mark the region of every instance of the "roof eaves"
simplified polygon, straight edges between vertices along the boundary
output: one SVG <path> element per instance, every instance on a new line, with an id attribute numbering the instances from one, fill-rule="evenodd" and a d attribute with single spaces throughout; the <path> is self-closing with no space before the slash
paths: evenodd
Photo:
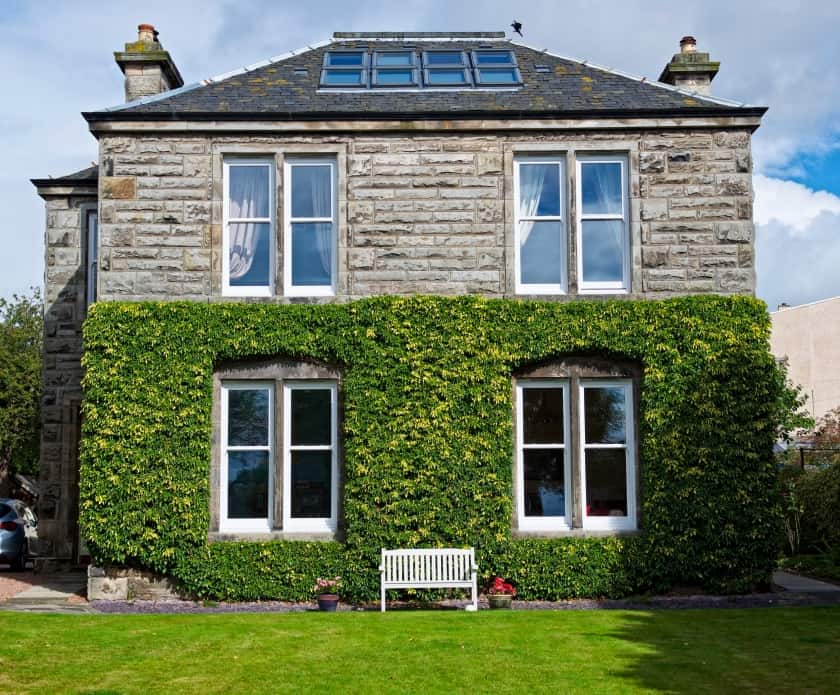
<path id="1" fill-rule="evenodd" d="M 183 86 L 179 88 L 144 97 L 114 106 L 98 109 L 91 113 L 110 113 L 128 110 L 134 107 L 156 102 L 215 83 L 279 62 L 295 57 L 301 53 L 321 48 L 334 42 L 330 40 L 325 40 L 294 50 L 236 69 Z"/>
<path id="2" fill-rule="evenodd" d="M 639 82 L 664 89 L 695 98 L 715 103 L 720 105 L 738 108 L 764 108 L 742 102 L 704 94 L 694 91 L 684 89 L 644 77 L 596 64 L 589 61 L 563 55 L 554 52 L 547 49 L 540 49 L 519 41 L 511 40 L 512 44 L 554 57 L 559 59 L 578 63 L 590 68 L 606 72 Z"/>

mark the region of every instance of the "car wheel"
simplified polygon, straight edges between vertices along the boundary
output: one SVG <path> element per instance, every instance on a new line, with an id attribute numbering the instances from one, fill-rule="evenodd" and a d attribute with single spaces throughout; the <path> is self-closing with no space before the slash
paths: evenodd
<path id="1" fill-rule="evenodd" d="M 11 569 L 14 571 L 21 571 L 25 570 L 26 563 L 28 554 L 28 549 L 26 544 L 24 543 L 20 553 L 11 564 Z"/>

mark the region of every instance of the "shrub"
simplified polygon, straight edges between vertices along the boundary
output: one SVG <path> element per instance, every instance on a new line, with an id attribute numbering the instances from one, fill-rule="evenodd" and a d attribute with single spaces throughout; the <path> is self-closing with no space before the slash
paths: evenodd
<path id="1" fill-rule="evenodd" d="M 475 546 L 483 580 L 499 573 L 513 583 L 522 599 L 556 599 L 577 596 L 617 596 L 684 583 L 699 584 L 711 590 L 742 591 L 767 581 L 779 546 L 781 521 L 772 454 L 782 382 L 768 349 L 769 322 L 764 304 L 751 298 L 703 296 L 660 301 L 594 301 L 559 303 L 434 297 L 374 298 L 345 304 L 305 305 L 162 303 L 100 303 L 93 307 L 85 326 L 85 393 L 81 472 L 81 524 L 97 563 L 132 565 L 172 575 L 197 596 L 233 599 L 307 599 L 316 577 L 342 575 L 348 600 L 374 599 L 378 593 L 378 560 L 381 547 Z M 208 542 L 213 370 L 223 360 L 270 357 L 308 358 L 343 366 L 344 532 L 342 542 Z M 639 423 L 642 531 L 634 537 L 536 539 L 512 537 L 513 428 L 511 374 L 521 367 L 545 360 L 582 354 L 623 357 L 643 365 Z"/>
<path id="2" fill-rule="evenodd" d="M 801 524 L 801 545 L 804 550 L 815 550 L 840 549 L 840 465 L 834 464 L 822 470 L 804 472 L 797 480 L 795 488 L 803 509 Z"/>

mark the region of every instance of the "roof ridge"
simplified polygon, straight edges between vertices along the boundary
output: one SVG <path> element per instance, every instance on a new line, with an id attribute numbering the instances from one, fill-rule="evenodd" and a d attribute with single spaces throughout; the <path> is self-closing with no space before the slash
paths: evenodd
<path id="1" fill-rule="evenodd" d="M 747 103 L 704 94 L 694 91 L 684 89 L 644 77 L 607 67 L 584 60 L 559 54 L 548 49 L 540 49 L 520 41 L 509 39 L 510 43 L 525 48 L 557 58 L 581 64 L 587 67 L 623 77 L 641 83 L 647 84 L 692 97 L 716 103 L 723 106 L 746 107 L 754 106 Z"/>

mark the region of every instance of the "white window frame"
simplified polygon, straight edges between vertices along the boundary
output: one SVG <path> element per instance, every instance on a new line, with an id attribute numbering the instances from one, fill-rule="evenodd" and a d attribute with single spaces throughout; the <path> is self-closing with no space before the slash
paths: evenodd
<path id="1" fill-rule="evenodd" d="M 98 208 L 88 208 L 84 210 L 85 220 L 85 240 L 86 284 L 86 304 L 89 306 L 95 302 L 97 298 L 98 276 L 99 235 L 98 214 Z"/>
<path id="2" fill-rule="evenodd" d="M 272 296 L 274 292 L 276 269 L 276 234 L 275 169 L 275 161 L 273 157 L 232 157 L 223 159 L 223 216 L 222 269 L 222 295 L 243 297 L 254 296 Z M 230 284 L 230 225 L 237 223 L 269 223 L 269 285 L 234 286 Z M 269 217 L 230 218 L 230 169 L 237 166 L 264 166 L 268 169 L 269 203 Z"/>
<path id="3" fill-rule="evenodd" d="M 632 379 L 580 379 L 578 397 L 579 409 L 578 438 L 580 477 L 581 510 L 583 529 L 616 531 L 637 529 L 636 500 L 634 425 L 633 413 L 634 409 Z M 587 513 L 586 476 L 586 451 L 590 449 L 620 449 L 625 451 L 625 467 L 627 503 L 627 516 L 620 517 L 602 516 L 591 516 Z M 585 388 L 620 388 L 624 391 L 625 403 L 625 444 L 586 443 L 585 438 Z"/>
<path id="4" fill-rule="evenodd" d="M 576 162 L 576 235 L 578 290 L 579 294 L 629 294 L 631 272 L 628 176 L 628 157 L 624 155 L 585 155 L 577 154 Z M 618 281 L 583 281 L 583 245 L 582 222 L 590 220 L 598 221 L 609 220 L 620 220 L 624 223 L 622 243 L 622 278 Z M 621 214 L 583 214 L 582 179 L 583 166 L 588 163 L 600 163 L 619 164 L 621 169 L 622 210 Z"/>
<path id="5" fill-rule="evenodd" d="M 572 470 L 573 462 L 571 454 L 573 450 L 570 444 L 570 384 L 568 379 L 518 379 L 516 385 L 516 478 L 518 486 L 517 515 L 518 529 L 525 531 L 541 531 L 570 530 L 572 526 L 572 509 L 573 486 Z M 548 516 L 538 517 L 525 515 L 524 453 L 525 449 L 562 449 L 564 453 L 564 484 L 565 512 L 564 516 Z M 564 420 L 563 424 L 564 440 L 563 444 L 524 444 L 524 390 L 530 388 L 542 388 L 561 389 L 563 393 Z"/>
<path id="6" fill-rule="evenodd" d="M 539 295 L 547 295 L 566 294 L 568 285 L 568 225 L 566 221 L 567 201 L 566 154 L 530 155 L 517 155 L 514 160 L 514 278 L 516 294 Z M 559 222 L 561 227 L 561 283 L 522 283 L 520 232 L 521 222 L 525 221 L 552 221 Z M 522 216 L 520 209 L 520 168 L 521 164 L 546 164 L 559 166 L 560 198 L 560 216 Z"/>
<path id="7" fill-rule="evenodd" d="M 337 161 L 335 157 L 323 156 L 296 156 L 285 158 L 284 163 L 284 275 L 284 292 L 286 296 L 299 297 L 335 296 L 337 283 L 338 234 L 337 201 Z M 293 285 L 292 280 L 292 223 L 330 223 L 332 227 L 331 279 L 329 285 Z M 292 184 L 293 168 L 301 166 L 326 166 L 330 166 L 331 204 L 331 215 L 327 217 L 298 218 L 292 217 Z"/>
<path id="8" fill-rule="evenodd" d="M 219 494 L 220 504 L 219 527 L 220 532 L 235 532 L 268 533 L 273 529 L 273 511 L 275 454 L 274 456 L 275 385 L 273 381 L 256 381 L 224 381 L 221 385 L 221 426 L 220 436 L 221 458 Z M 267 516 L 263 518 L 232 519 L 228 517 L 228 456 L 231 451 L 268 451 L 268 487 Z M 268 444 L 256 446 L 228 446 L 229 420 L 229 393 L 235 390 L 268 390 Z"/>
<path id="9" fill-rule="evenodd" d="M 333 534 L 337 532 L 338 505 L 338 398 L 337 382 L 321 380 L 285 380 L 283 384 L 283 479 L 282 483 L 283 495 L 283 532 L 328 533 Z M 330 518 L 292 518 L 291 510 L 292 451 L 331 451 L 331 503 Z M 291 393 L 297 389 L 321 389 L 330 391 L 330 413 L 331 423 L 330 427 L 331 445 L 291 445 Z"/>

